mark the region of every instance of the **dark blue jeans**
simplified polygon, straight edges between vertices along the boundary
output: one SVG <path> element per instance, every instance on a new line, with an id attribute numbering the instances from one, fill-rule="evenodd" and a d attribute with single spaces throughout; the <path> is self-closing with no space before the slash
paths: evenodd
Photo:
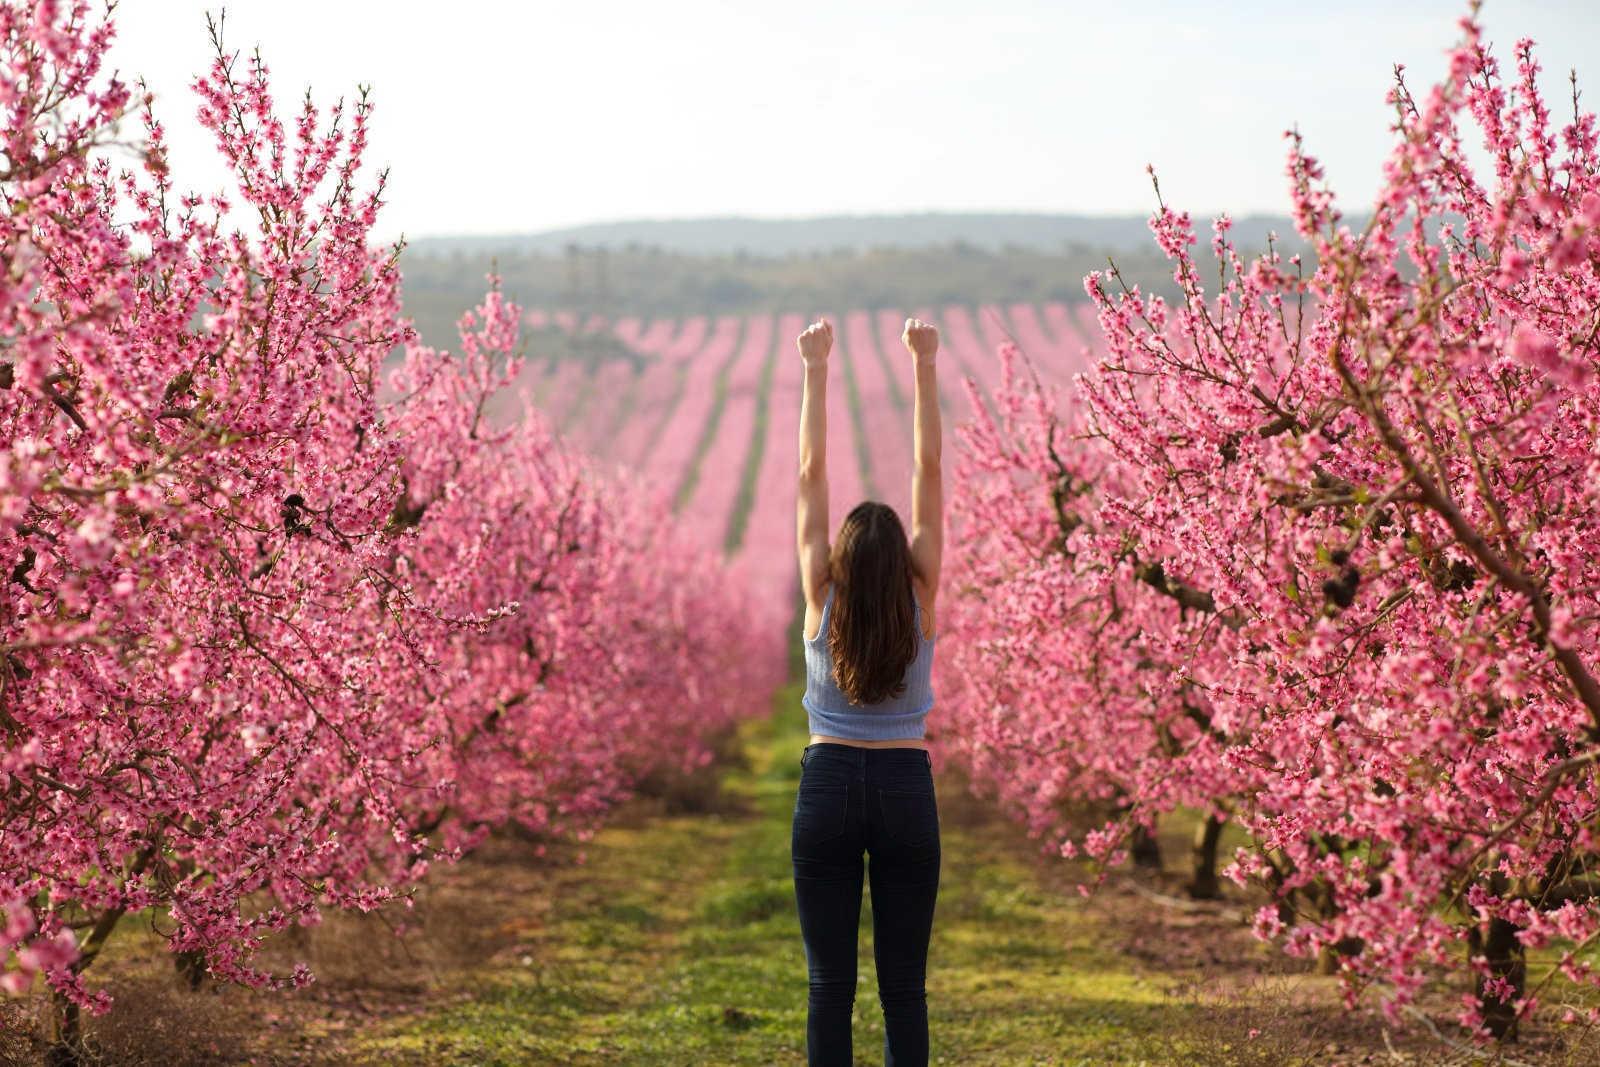
<path id="1" fill-rule="evenodd" d="M 849 1067 L 853 1063 L 851 1022 L 857 979 L 857 944 L 863 882 L 863 851 L 869 854 L 874 951 L 885 1029 L 884 1052 L 886 1067 L 919 1067 L 928 1063 L 929 1049 L 925 972 L 941 863 L 939 822 L 929 753 L 914 747 L 870 748 L 833 743 L 808 744 L 801 757 L 802 773 L 794 812 L 791 847 L 797 904 L 809 975 L 807 1046 L 810 1067 Z"/>

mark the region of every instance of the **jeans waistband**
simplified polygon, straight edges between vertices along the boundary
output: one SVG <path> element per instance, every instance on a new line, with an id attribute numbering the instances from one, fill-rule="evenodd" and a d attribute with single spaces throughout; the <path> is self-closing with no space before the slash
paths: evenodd
<path id="1" fill-rule="evenodd" d="M 844 744 L 836 742 L 815 742 L 805 746 L 800 758 L 803 764 L 807 759 L 825 759 L 831 762 L 855 766 L 907 764 L 932 768 L 931 754 L 927 749 L 913 746 L 871 747 Z"/>

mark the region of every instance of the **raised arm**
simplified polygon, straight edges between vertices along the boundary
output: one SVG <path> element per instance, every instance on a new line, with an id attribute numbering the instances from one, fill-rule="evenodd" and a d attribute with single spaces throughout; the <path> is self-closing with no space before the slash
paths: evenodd
<path id="1" fill-rule="evenodd" d="M 941 458 L 942 430 L 935 362 L 938 343 L 937 329 L 917 319 L 908 319 L 902 339 L 913 358 L 915 382 L 914 391 L 914 459 L 910 545 L 914 569 L 926 587 L 930 598 L 937 593 L 942 555 L 943 529 L 943 504 Z"/>
<path id="2" fill-rule="evenodd" d="M 799 334 L 797 343 L 804 365 L 804 382 L 801 406 L 799 448 L 799 475 L 797 499 L 798 523 L 798 549 L 802 588 L 808 602 L 820 610 L 829 563 L 828 487 L 826 473 L 826 392 L 827 360 L 833 338 L 832 325 L 822 319 Z"/>

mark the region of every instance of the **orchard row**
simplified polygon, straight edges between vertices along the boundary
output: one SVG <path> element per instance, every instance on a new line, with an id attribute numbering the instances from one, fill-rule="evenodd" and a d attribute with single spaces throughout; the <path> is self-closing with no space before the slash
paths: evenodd
<path id="1" fill-rule="evenodd" d="M 808 320 L 799 313 L 653 320 L 580 318 L 569 312 L 533 311 L 527 324 L 579 333 L 608 332 L 638 358 L 589 363 L 573 358 L 529 363 L 518 383 L 572 445 L 638 476 L 645 490 L 668 498 L 705 545 L 728 552 L 769 611 L 770 630 L 790 624 L 797 582 L 794 560 L 794 506 L 801 365 L 793 341 Z M 1091 304 L 1063 304 L 860 310 L 817 314 L 836 320 L 835 361 L 842 379 L 830 396 L 828 451 L 832 522 L 867 496 L 890 504 L 909 522 L 912 457 L 911 364 L 899 337 L 908 313 L 941 327 L 941 403 L 951 426 L 970 418 L 972 402 L 961 380 L 972 378 L 982 399 L 1000 384 L 1000 345 L 1013 341 L 1032 355 L 1042 380 L 1062 384 L 1087 367 L 1098 328 Z"/>
<path id="2" fill-rule="evenodd" d="M 1161 203 L 1150 224 L 1180 291 L 1175 300 L 1136 291 L 1113 269 L 1085 278 L 1103 340 L 1102 358 L 1068 390 L 1032 381 L 1012 352 L 996 404 L 959 431 L 948 607 L 942 609 L 941 735 L 978 781 L 1052 847 L 1114 865 L 1133 854 L 1156 821 L 1181 808 L 1201 816 L 1192 893 L 1216 895 L 1218 874 L 1262 894 L 1255 931 L 1341 975 L 1350 1001 L 1374 985 L 1396 1021 L 1424 989 L 1444 979 L 1460 996 L 1459 1022 L 1482 1039 L 1510 1037 L 1535 1011 L 1591 1028 L 1600 1017 L 1600 440 L 1600 133 L 1574 88 L 1553 108 L 1541 94 L 1531 42 L 1517 42 L 1508 72 L 1469 17 L 1444 79 L 1423 94 L 1396 80 L 1394 142 L 1370 216 L 1357 228 L 1341 217 L 1318 163 L 1291 133 L 1287 172 L 1296 228 L 1313 255 L 1246 254 L 1219 217 L 1204 257 L 1191 218 Z M 1222 824 L 1240 828 L 1248 844 L 1217 856 Z M 1104 823 L 1085 830 L 1084 807 L 1098 808 Z"/>
<path id="3" fill-rule="evenodd" d="M 587 836 L 646 776 L 703 768 L 718 734 L 768 706 L 782 652 L 717 554 L 696 543 L 664 506 L 562 444 L 536 416 L 497 426 L 485 416 L 520 370 L 520 310 L 495 288 L 463 320 L 457 353 L 421 346 L 402 314 L 396 252 L 370 243 L 384 182 L 364 173 L 367 101 L 278 116 L 264 65 L 223 49 L 197 85 L 201 119 L 235 173 L 237 202 L 190 194 L 175 185 L 151 102 L 100 71 L 110 32 L 81 4 L 0 4 L 0 100 L 6 114 L 0 252 L 8 280 L 0 316 L 0 739 L 0 983 L 11 994 L 50 990 L 58 1051 L 72 1058 L 81 1012 L 109 1006 L 89 967 L 125 918 L 149 923 L 188 967 L 257 986 L 308 981 L 307 970 L 268 974 L 257 962 L 263 939 L 340 907 L 368 911 L 405 897 L 410 883 L 508 823 L 534 842 Z M 117 171 L 97 146 L 142 126 L 142 166 Z"/>

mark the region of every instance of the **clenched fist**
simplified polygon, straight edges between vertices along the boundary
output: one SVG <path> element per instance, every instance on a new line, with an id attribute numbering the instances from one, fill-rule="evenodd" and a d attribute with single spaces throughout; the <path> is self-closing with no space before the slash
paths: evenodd
<path id="1" fill-rule="evenodd" d="M 797 344 L 804 363 L 809 364 L 824 362 L 830 352 L 833 339 L 833 326 L 825 320 L 819 320 L 806 328 L 798 337 Z"/>
<path id="2" fill-rule="evenodd" d="M 903 332 L 902 341 L 918 362 L 933 360 L 938 347 L 938 333 L 935 327 L 918 319 L 908 318 Z"/>

